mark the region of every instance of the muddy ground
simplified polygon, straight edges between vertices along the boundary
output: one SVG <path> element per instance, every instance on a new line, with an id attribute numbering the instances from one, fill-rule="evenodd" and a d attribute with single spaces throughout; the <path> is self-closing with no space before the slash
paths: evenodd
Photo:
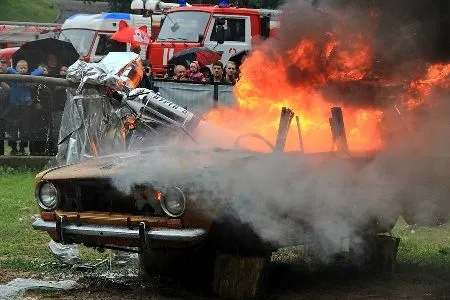
<path id="1" fill-rule="evenodd" d="M 414 267 L 399 264 L 395 273 L 375 276 L 364 271 L 341 266 L 311 269 L 309 265 L 300 262 L 296 263 L 288 263 L 272 262 L 268 269 L 268 281 L 266 287 L 267 291 L 263 299 L 450 299 L 450 274 L 439 269 L 427 267 Z M 6 283 L 15 278 L 30 278 L 48 280 L 58 280 L 71 279 L 77 281 L 83 288 L 69 291 L 32 290 L 25 293 L 25 299 L 118 299 L 122 300 L 151 299 L 217 299 L 208 288 L 198 282 L 195 276 L 184 275 L 184 279 L 165 276 L 153 277 L 143 281 L 134 261 L 121 265 L 110 264 L 107 262 L 94 269 L 76 269 L 56 263 L 54 271 L 42 273 L 9 271 L 3 271 L 1 283 Z"/>

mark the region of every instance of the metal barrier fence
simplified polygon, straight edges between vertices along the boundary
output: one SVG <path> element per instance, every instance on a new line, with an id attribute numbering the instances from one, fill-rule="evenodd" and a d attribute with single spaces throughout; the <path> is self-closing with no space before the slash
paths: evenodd
<path id="1" fill-rule="evenodd" d="M 233 93 L 233 86 L 224 84 L 214 83 L 192 82 L 185 82 L 166 80 L 161 80 L 157 79 L 153 84 L 155 88 L 163 97 L 176 103 L 197 114 L 201 114 L 215 107 L 219 104 L 224 105 L 232 105 L 235 101 L 235 97 Z"/>
<path id="2" fill-rule="evenodd" d="M 15 145 L 20 153 L 21 147 L 28 148 L 30 155 L 55 155 L 58 141 L 58 135 L 60 127 L 61 117 L 66 99 L 64 88 L 78 85 L 61 78 L 38 77 L 23 75 L 0 74 L 0 145 L 4 145 L 6 139 L 11 150 Z M 233 86 L 216 83 L 175 81 L 156 78 L 153 82 L 154 89 L 160 93 L 163 97 L 199 115 L 219 105 L 232 105 L 235 101 Z M 31 91 L 32 101 L 30 105 L 11 105 L 10 101 L 11 95 L 11 88 L 14 85 Z M 5 155 L 5 147 L 0 146 L 0 155 Z M 10 154 L 16 154 L 14 150 Z"/>

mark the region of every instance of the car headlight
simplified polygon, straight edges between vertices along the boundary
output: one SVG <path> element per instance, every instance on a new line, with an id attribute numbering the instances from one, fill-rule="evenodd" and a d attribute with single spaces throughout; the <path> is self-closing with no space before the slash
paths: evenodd
<path id="1" fill-rule="evenodd" d="M 43 182 L 37 187 L 36 192 L 36 199 L 39 206 L 45 210 L 51 210 L 55 208 L 57 204 L 58 200 L 58 195 L 56 187 L 51 183 L 49 182 Z"/>
<path id="2" fill-rule="evenodd" d="M 185 209 L 186 201 L 185 196 L 181 189 L 177 187 L 173 187 L 166 189 L 161 200 L 161 204 L 162 208 L 166 214 L 172 217 L 180 217 L 184 213 Z"/>

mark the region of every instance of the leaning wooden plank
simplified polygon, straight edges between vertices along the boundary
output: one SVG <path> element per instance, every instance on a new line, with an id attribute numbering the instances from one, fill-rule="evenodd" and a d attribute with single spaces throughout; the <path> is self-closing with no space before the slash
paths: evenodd
<path id="1" fill-rule="evenodd" d="M 263 294 L 266 280 L 266 266 L 269 261 L 269 258 L 263 257 L 248 257 L 228 255 L 219 255 L 216 260 L 213 282 L 213 289 L 216 294 L 223 298 L 242 299 L 254 298 Z"/>

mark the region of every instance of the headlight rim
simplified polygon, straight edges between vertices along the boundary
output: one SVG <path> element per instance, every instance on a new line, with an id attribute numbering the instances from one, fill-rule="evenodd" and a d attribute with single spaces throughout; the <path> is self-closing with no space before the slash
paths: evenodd
<path id="1" fill-rule="evenodd" d="M 58 190 L 54 183 L 49 181 L 40 181 L 35 191 L 35 199 L 37 203 L 40 208 L 46 211 L 53 211 L 58 205 L 60 201 L 59 194 Z M 42 201 L 40 195 L 41 190 L 42 188 L 45 184 L 49 184 L 53 186 L 55 188 L 56 192 L 56 199 L 55 204 L 51 207 L 45 206 Z"/>
<path id="2" fill-rule="evenodd" d="M 181 194 L 182 198 L 182 202 L 183 208 L 182 212 L 178 214 L 174 214 L 167 209 L 166 203 L 165 192 L 163 192 L 163 196 L 160 202 L 163 210 L 168 216 L 174 218 L 178 218 L 182 216 L 185 212 L 186 208 L 186 197 L 183 191 L 180 187 L 176 186 L 170 187 L 176 189 Z"/>

